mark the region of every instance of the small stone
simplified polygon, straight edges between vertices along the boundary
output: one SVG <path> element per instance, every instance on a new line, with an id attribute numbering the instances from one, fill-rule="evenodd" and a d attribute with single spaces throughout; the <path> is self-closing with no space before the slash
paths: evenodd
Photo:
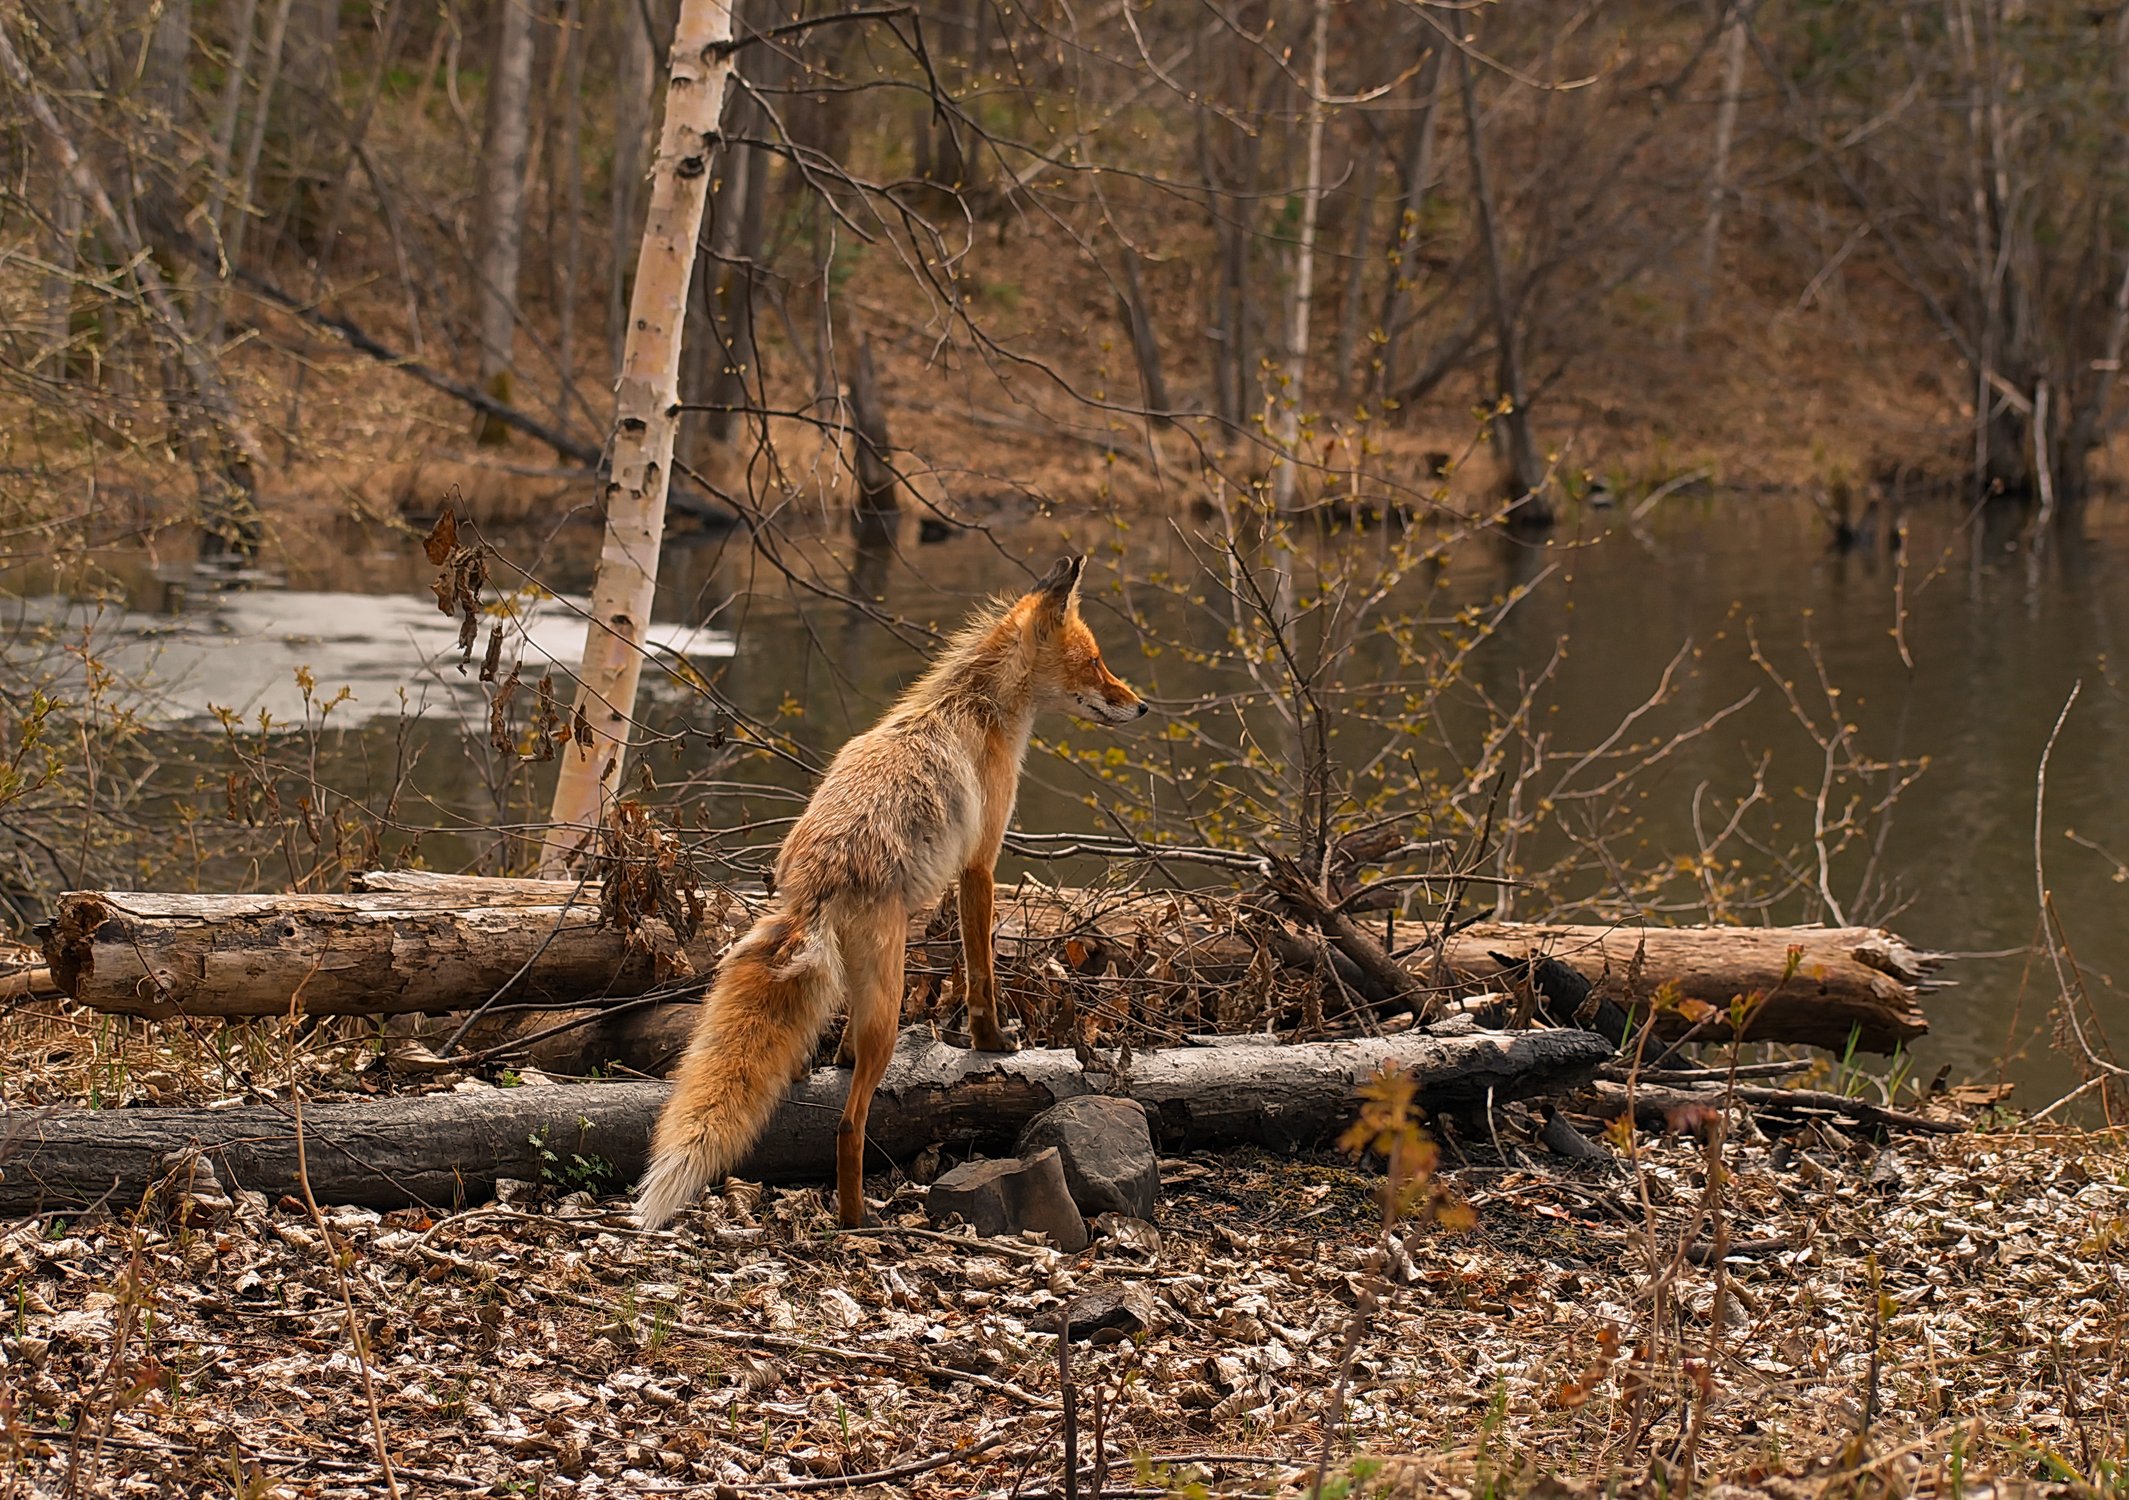
<path id="1" fill-rule="evenodd" d="M 1159 1186 L 1159 1165 L 1145 1108 L 1133 1099 L 1091 1094 L 1067 1100 L 1036 1116 L 1023 1130 L 1017 1147 L 1023 1155 L 1051 1147 L 1061 1152 L 1066 1183 L 1081 1213 L 1090 1216 L 1113 1212 L 1150 1221 L 1155 1212 Z"/>
<path id="2" fill-rule="evenodd" d="M 1027 1157 L 969 1162 L 941 1176 L 927 1190 L 927 1212 L 936 1226 L 958 1217 L 983 1236 L 1009 1236 L 1031 1231 L 1043 1234 L 1061 1250 L 1074 1254 L 1088 1245 L 1086 1225 L 1068 1190 L 1060 1152 L 1049 1148 Z"/>

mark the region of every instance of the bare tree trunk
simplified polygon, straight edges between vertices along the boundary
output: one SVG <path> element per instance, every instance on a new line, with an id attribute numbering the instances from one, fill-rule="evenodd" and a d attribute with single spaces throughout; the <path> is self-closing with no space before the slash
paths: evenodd
<path id="1" fill-rule="evenodd" d="M 82 221 L 82 196 L 70 177 L 61 174 L 53 183 L 53 196 L 50 269 L 45 278 L 42 299 L 45 329 L 38 353 L 38 362 L 52 378 L 64 378 L 72 339 L 72 324 Z"/>
<path id="2" fill-rule="evenodd" d="M 2072 417 L 2057 456 L 2064 498 L 2073 502 L 2083 497 L 2088 484 L 2090 455 L 2103 439 L 2112 398 L 2129 340 L 2129 257 L 2125 257 L 2122 274 L 2115 289 L 2107 335 L 2100 358 L 2093 363 L 2094 382 Z"/>
<path id="3" fill-rule="evenodd" d="M 740 436 L 764 377 L 756 321 L 759 310 L 759 264 L 765 227 L 767 189 L 772 163 L 767 153 L 751 147 L 741 151 L 749 162 L 736 210 L 737 222 L 720 269 L 714 302 L 721 360 L 712 389 L 717 410 L 711 413 L 710 433 L 720 442 L 730 443 Z"/>
<path id="4" fill-rule="evenodd" d="M 742 93 L 728 107 L 718 178 L 709 203 L 707 241 L 700 253 L 699 292 L 689 313 L 689 367 L 683 388 L 688 402 L 707 408 L 683 415 L 680 444 L 691 465 L 700 468 L 700 451 L 730 443 L 741 424 L 756 356 L 753 332 L 753 271 L 763 228 L 764 189 L 771 164 L 761 149 L 738 142 L 759 127 L 752 101 Z M 749 71 L 747 81 L 757 87 L 763 82 Z M 747 10 L 742 1 L 738 13 L 742 24 Z"/>
<path id="5" fill-rule="evenodd" d="M 1417 85 L 1422 104 L 1409 119 L 1400 165 L 1399 195 L 1393 219 L 1379 321 L 1383 342 L 1375 388 L 1379 398 L 1399 387 L 1397 369 L 1405 304 L 1416 279 L 1410 264 L 1418 242 L 1422 209 L 1434 175 L 1434 148 L 1444 46 L 1437 40 L 1423 65 Z"/>
<path id="6" fill-rule="evenodd" d="M 1329 0 L 1314 0 L 1313 13 L 1304 194 L 1294 262 L 1294 279 L 1287 321 L 1286 348 L 1279 388 L 1272 395 L 1272 430 L 1279 448 L 1273 482 L 1273 504 L 1280 513 L 1294 510 L 1300 454 L 1300 427 L 1313 310 L 1315 249 L 1322 194 L 1323 141 L 1326 113 Z"/>
<path id="7" fill-rule="evenodd" d="M 254 99 L 253 115 L 237 177 L 233 183 L 235 214 L 224 230 L 222 261 L 229 267 L 241 265 L 254 207 L 259 170 L 269 117 L 280 76 L 293 0 L 277 0 L 264 41 L 261 76 Z M 209 345 L 219 344 L 223 325 L 222 300 L 217 297 L 215 315 L 203 332 Z"/>
<path id="8" fill-rule="evenodd" d="M 1350 196 L 1351 208 L 1347 228 L 1339 324 L 1334 347 L 1334 391 L 1336 401 L 1342 405 L 1358 384 L 1354 367 L 1366 278 L 1367 247 L 1373 226 L 1377 178 L 1383 150 L 1379 138 L 1367 131 L 1360 161 L 1358 186 Z"/>
<path id="9" fill-rule="evenodd" d="M 1703 230 L 1699 276 L 1687 325 L 1689 338 L 1703 320 L 1717 275 L 1723 221 L 1730 191 L 1730 159 L 1746 58 L 1747 31 L 1741 9 L 1744 0 L 1728 0 L 1728 12 L 1724 28 L 1722 92 L 1717 112 L 1708 193 L 1707 215 Z"/>
<path id="10" fill-rule="evenodd" d="M 683 409 L 679 416 L 674 451 L 676 469 L 704 474 L 710 449 L 705 432 L 710 413 L 700 409 L 712 399 L 715 372 L 722 358 L 715 322 L 709 310 L 718 271 L 710 244 L 698 244 L 689 300 L 682 323 L 683 350 L 679 389 Z M 719 160 L 730 162 L 731 152 L 721 147 Z M 713 207 L 705 216 L 714 216 Z M 716 201 L 713 187 L 711 203 Z"/>
<path id="11" fill-rule="evenodd" d="M 1488 276 L 1497 345 L 1497 382 L 1500 399 L 1506 409 L 1493 420 L 1494 442 L 1503 459 L 1515 491 L 1509 524 L 1521 528 L 1540 528 L 1552 524 L 1551 506 L 1542 492 L 1546 476 L 1530 426 L 1521 360 L 1519 325 L 1509 298 L 1497 223 L 1497 213 L 1486 174 L 1480 122 L 1469 64 L 1463 50 L 1455 51 L 1473 193 Z"/>
<path id="12" fill-rule="evenodd" d="M 278 225 L 307 252 L 314 254 L 323 246 L 322 231 L 326 215 L 321 148 L 339 133 L 345 119 L 338 100 L 341 0 L 296 0 L 290 17 L 288 54 L 284 66 L 287 84 L 276 124 L 285 180 L 276 204 Z"/>
<path id="13" fill-rule="evenodd" d="M 631 249 L 639 234 L 638 218 L 650 139 L 654 54 L 647 13 L 648 0 L 617 0 L 621 10 L 620 73 L 615 93 L 614 138 L 611 192 L 611 269 L 609 289 L 609 331 L 612 364 L 619 369 L 623 356 Z"/>
<path id="14" fill-rule="evenodd" d="M 583 131 L 584 58 L 589 41 L 582 0 L 562 0 L 558 44 L 566 49 L 563 83 L 565 98 L 559 170 L 563 180 L 563 196 L 567 217 L 556 287 L 557 322 L 556 355 L 558 386 L 555 410 L 557 425 L 567 425 L 566 404 L 576 381 L 576 335 L 579 286 L 582 278 L 584 201 L 582 145 Z"/>
<path id="15" fill-rule="evenodd" d="M 530 147 L 530 105 L 534 47 L 533 17 L 530 0 L 498 0 L 496 58 L 489 84 L 477 233 L 478 323 L 481 389 L 502 402 L 514 401 L 512 361 L 517 315 L 527 161 Z M 508 427 L 489 415 L 477 423 L 478 442 L 487 447 L 507 442 Z"/>
<path id="16" fill-rule="evenodd" d="M 1985 165 L 1987 146 L 1980 59 L 1970 6 L 1963 0 L 1948 10 L 1947 21 L 1959 40 L 1967 70 L 1969 210 L 1973 239 L 1973 273 L 1979 282 L 1976 297 L 1978 320 L 1971 345 L 1976 352 L 1974 431 L 1974 479 L 1979 494 L 1990 493 L 1993 468 L 1992 414 L 1998 402 L 1990 376 L 1996 373 L 1998 338 L 2002 300 L 2002 262 L 1995 250 L 1991 228 L 1997 218 L 1990 200 Z"/>
<path id="17" fill-rule="evenodd" d="M 1248 364 L 1249 234 L 1240 216 L 1247 212 L 1244 198 L 1213 193 L 1220 266 L 1213 331 L 1219 342 L 1214 354 L 1216 406 L 1221 419 L 1234 429 L 1242 426 Z"/>
<path id="18" fill-rule="evenodd" d="M 727 0 L 682 0 L 673 47 L 665 114 L 633 292 L 611 444 L 604 541 L 598 566 L 576 701 L 583 742 L 563 752 L 541 868 L 557 874 L 599 822 L 603 789 L 620 785 L 658 569 L 676 429 L 681 329 L 710 180 L 709 155 L 715 142 L 731 69 L 732 9 Z"/>
<path id="19" fill-rule="evenodd" d="M 181 165 L 180 139 L 189 98 L 186 73 L 191 43 L 191 0 L 150 1 L 147 5 L 124 4 L 118 12 L 138 24 L 138 89 L 130 103 L 138 112 L 126 131 L 130 148 L 123 153 L 120 199 L 150 244 L 165 240 L 182 218 L 178 175 Z M 161 376 L 171 447 L 183 450 L 196 427 L 186 377 L 176 351 L 166 346 L 160 350 Z M 165 261 L 173 296 L 182 308 L 185 285 L 193 270 L 187 263 Z M 123 40 L 127 53 L 132 56 L 137 40 L 129 31 Z M 210 510 L 216 487 L 209 481 Z"/>
<path id="20" fill-rule="evenodd" d="M 1121 252 L 1125 281 L 1120 298 L 1140 377 L 1142 398 L 1148 411 L 1166 425 L 1171 408 L 1162 366 L 1159 342 L 1153 326 L 1135 250 L 1126 244 Z"/>
<path id="21" fill-rule="evenodd" d="M 2031 425 L 2033 446 L 2033 469 L 2040 502 L 2034 528 L 2036 537 L 2045 538 L 2055 513 L 2056 499 L 2053 481 L 2053 461 L 2049 451 L 2050 393 L 2047 381 L 2043 378 L 2036 384 Z"/>
<path id="22" fill-rule="evenodd" d="M 857 494 L 852 523 L 861 541 L 882 541 L 890 538 L 898 511 L 897 478 L 887 456 L 891 448 L 887 414 L 878 383 L 868 336 L 860 336 L 855 347 L 850 386 L 850 402 L 854 440 L 854 466 L 857 478 Z"/>
<path id="23" fill-rule="evenodd" d="M 1259 135 L 1243 135 L 1237 145 L 1242 159 L 1231 165 L 1223 162 L 1213 139 L 1213 125 L 1224 120 L 1216 112 L 1200 109 L 1196 125 L 1196 144 L 1204 183 L 1206 208 L 1217 246 L 1218 272 L 1212 291 L 1206 333 L 1212 345 L 1213 406 L 1218 419 L 1232 432 L 1243 427 L 1249 382 L 1249 289 L 1250 221 L 1255 201 L 1252 191 Z M 1219 49 L 1207 46 L 1199 50 L 1201 92 L 1210 99 L 1224 76 Z M 1241 56 L 1235 68 L 1247 69 L 1248 59 Z"/>
<path id="24" fill-rule="evenodd" d="M 710 199 L 708 240 L 698 251 L 697 289 L 689 307 L 685 335 L 687 346 L 682 385 L 683 400 L 694 410 L 683 412 L 677 450 L 686 466 L 701 472 L 709 452 L 730 442 L 748 396 L 746 380 L 752 357 L 749 323 L 751 296 L 745 265 L 746 212 L 752 183 L 764 166 L 752 150 L 731 145 L 729 132 L 721 156 L 725 168 Z"/>
<path id="25" fill-rule="evenodd" d="M 155 13 L 144 66 L 144 100 L 150 113 L 152 150 L 158 186 L 167 188 L 177 163 L 177 141 L 185 126 L 190 97 L 187 72 L 192 36 L 191 0 L 165 0 Z"/>
<path id="26" fill-rule="evenodd" d="M 745 142 L 745 138 L 767 133 L 768 123 L 754 98 L 741 95 L 727 114 L 727 177 L 711 205 L 713 266 L 709 303 L 715 341 L 713 377 L 708 387 L 713 410 L 705 414 L 704 432 L 713 442 L 730 443 L 742 431 L 747 410 L 761 386 L 760 347 L 756 333 L 761 259 L 767 220 L 767 195 L 775 161 L 768 150 Z M 780 88 L 788 71 L 778 50 L 759 46 L 747 59 L 746 80 L 754 91 Z"/>
<path id="27" fill-rule="evenodd" d="M 239 124 L 244 86 L 252 52 L 258 0 L 239 0 L 232 26 L 230 48 L 209 151 L 208 184 L 204 218 L 208 243 L 220 258 L 224 244 L 224 221 L 231 185 L 229 176 Z M 191 328 L 197 338 L 217 340 L 224 315 L 223 279 L 217 276 L 204 288 L 192 311 Z"/>
<path id="28" fill-rule="evenodd" d="M 355 166 L 363 151 L 366 137 L 398 50 L 405 9 L 404 0 L 385 0 L 383 14 L 378 19 L 376 45 L 359 102 L 345 129 L 345 148 L 334 171 L 317 235 L 306 300 L 314 305 L 322 303 L 328 289 L 335 252 L 352 197 Z M 293 460 L 302 426 L 301 407 L 310 365 L 299 360 L 294 367 L 282 430 L 285 459 Z M 300 188 L 306 195 L 314 190 L 315 183 Z"/>

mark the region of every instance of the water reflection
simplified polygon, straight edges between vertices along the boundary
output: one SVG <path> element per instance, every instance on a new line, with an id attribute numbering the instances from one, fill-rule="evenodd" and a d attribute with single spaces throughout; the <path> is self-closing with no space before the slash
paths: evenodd
<path id="1" fill-rule="evenodd" d="M 1825 757 L 1779 687 L 1790 679 L 1809 705 L 1823 671 L 1840 709 L 1822 720 L 1878 762 L 1928 761 L 1887 822 L 1833 870 L 1830 889 L 1851 920 L 1886 921 L 1918 944 L 1961 953 L 2017 951 L 1954 965 L 1956 986 L 1933 996 L 1923 1070 L 1989 1076 L 2000 1056 L 2036 1090 L 2068 1087 L 2075 1070 L 2050 1039 L 2045 1009 L 2053 982 L 2023 957 L 2036 932 L 2033 781 L 2043 742 L 2074 682 L 2085 687 L 2053 757 L 2044 848 L 2051 890 L 2105 1024 L 2129 1037 L 2129 1008 L 2114 978 L 2129 962 L 2129 798 L 2123 798 L 2125 703 L 2119 623 L 2129 606 L 2129 513 L 2101 502 L 2033 549 L 2019 512 L 1915 503 L 1833 550 L 1824 517 L 1804 499 L 1675 495 L 1642 517 L 1627 506 L 1572 515 L 1549 542 L 1489 537 L 1448 549 L 1436 583 L 1421 569 L 1392 606 L 1430 615 L 1531 590 L 1471 662 L 1470 681 L 1498 703 L 1532 692 L 1552 743 L 1583 747 L 1605 738 L 1671 672 L 1672 694 L 1641 730 L 1659 737 L 1730 714 L 1664 762 L 1632 809 L 1642 859 L 1693 858 L 1695 813 L 1734 802 L 1762 775 L 1783 839 L 1807 839 Z M 790 739 L 796 757 L 746 772 L 790 787 L 885 704 L 974 601 L 1018 584 L 1071 541 L 1097 543 L 1088 610 L 1115 669 L 1171 711 L 1236 685 L 1175 647 L 1222 650 L 1232 616 L 1187 596 L 1203 584 L 1186 538 L 1158 517 L 1119 529 L 1024 516 L 919 547 L 914 533 L 858 549 L 839 531 L 765 561 L 742 537 L 671 537 L 656 612 L 661 642 L 685 652 L 738 714 Z M 365 707 L 393 706 L 400 688 L 447 711 L 453 741 L 483 700 L 445 663 L 456 634 L 426 595 L 427 567 L 403 538 L 351 538 L 328 557 L 275 559 L 291 587 L 185 600 L 164 613 L 154 569 L 107 559 L 125 604 L 101 628 L 156 673 L 172 715 L 215 701 L 288 713 L 295 666 L 308 666 L 327 694 L 346 681 Z M 1022 794 L 1019 826 L 1044 830 L 1109 829 L 1116 791 L 1076 766 L 1039 757 Z M 584 592 L 597 539 L 582 527 L 501 537 L 504 552 L 554 590 Z M 488 796 L 471 752 L 424 760 L 424 795 L 478 826 Z M 714 770 L 726 756 L 697 735 L 643 756 L 661 783 Z M 701 694 L 666 676 L 653 721 L 708 727 L 717 717 Z M 1157 654 L 1137 651 L 1110 589 L 1119 566 L 1130 574 L 1129 602 L 1164 641 Z M 721 791 L 699 811 L 715 827 L 790 810 Z M 394 732 L 381 720 L 341 746 L 344 790 L 362 793 L 365 738 Z M 537 630 L 530 650 L 567 661 L 577 644 Z M 1363 642 L 1353 673 L 1395 670 Z M 1380 549 L 1379 538 L 1344 534 L 1320 545 Z M 431 837 L 424 854 L 448 863 L 456 846 Z M 1794 920 L 1803 899 L 1753 917 Z"/>

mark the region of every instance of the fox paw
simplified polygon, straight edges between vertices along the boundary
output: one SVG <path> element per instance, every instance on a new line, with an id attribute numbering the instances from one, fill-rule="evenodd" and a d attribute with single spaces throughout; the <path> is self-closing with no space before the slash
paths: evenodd
<path id="1" fill-rule="evenodd" d="M 884 1227 L 884 1220 L 868 1206 L 863 1207 L 853 1216 L 842 1211 L 839 1203 L 837 1215 L 839 1227 L 849 1230 L 878 1229 Z"/>
<path id="2" fill-rule="evenodd" d="M 970 1024 L 970 1037 L 973 1050 L 997 1053 L 1012 1053 L 1019 1050 L 1018 1043 L 1004 1033 L 993 1018 L 972 1016 Z"/>

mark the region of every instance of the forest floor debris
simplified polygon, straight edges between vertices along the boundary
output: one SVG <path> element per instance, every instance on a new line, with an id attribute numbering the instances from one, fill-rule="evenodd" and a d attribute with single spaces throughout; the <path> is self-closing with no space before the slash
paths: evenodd
<path id="1" fill-rule="evenodd" d="M 1068 1257 L 1028 1242 L 975 1242 L 924 1230 L 921 1188 L 896 1189 L 877 1232 L 837 1233 L 819 1191 L 732 1185 L 664 1233 L 634 1230 L 619 1199 L 527 1183 L 506 1202 L 439 1217 L 222 1197 L 210 1186 L 121 1218 L 17 1220 L 0 1229 L 1 1494 L 385 1496 L 378 1432 L 402 1494 L 709 1495 L 846 1490 L 917 1497 L 1062 1494 L 1056 1317 L 1069 1298 L 1135 1287 L 1148 1330 L 1072 1350 L 1082 1494 L 1307 1495 L 1344 1339 L 1376 1276 L 1381 1300 L 1361 1330 L 1327 1492 L 1415 1495 L 1702 1489 L 1728 1483 L 1775 1495 L 1977 1493 L 1977 1484 L 2119 1486 L 2128 1431 L 2129 1171 L 2120 1134 L 1984 1132 L 1871 1144 L 1816 1125 L 1769 1144 L 1747 1128 L 1726 1146 L 1722 1218 L 1707 1217 L 1707 1151 L 1693 1137 L 1641 1137 L 1636 1170 L 1485 1163 L 1451 1148 L 1444 1177 L 1477 1211 L 1475 1230 L 1414 1229 L 1381 1246 L 1374 1174 L 1332 1154 L 1291 1161 L 1259 1153 L 1165 1160 L 1160 1224 Z M 1738 1253 L 1719 1267 L 1689 1253 L 1720 1224 Z"/>

